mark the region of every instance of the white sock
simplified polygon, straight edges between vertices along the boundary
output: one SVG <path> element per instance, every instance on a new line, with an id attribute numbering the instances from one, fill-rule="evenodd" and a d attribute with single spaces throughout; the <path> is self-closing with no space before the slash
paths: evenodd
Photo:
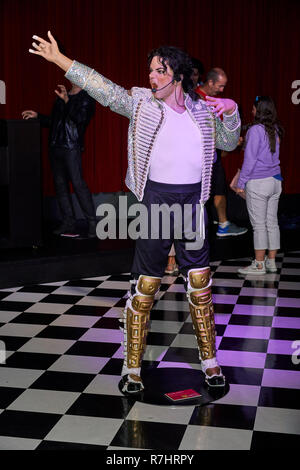
<path id="1" fill-rule="evenodd" d="M 121 374 L 122 377 L 128 374 L 132 374 L 136 375 L 140 377 L 141 373 L 141 368 L 128 368 L 124 362 Z"/>
<path id="2" fill-rule="evenodd" d="M 227 222 L 219 223 L 219 225 L 222 229 L 223 228 L 227 227 L 230 223 L 229 221 L 225 221 Z"/>
<path id="3" fill-rule="evenodd" d="M 257 268 L 259 269 L 263 269 L 264 267 L 264 261 L 259 261 L 255 259 L 256 264 L 260 265 L 262 265 Z"/>
<path id="4" fill-rule="evenodd" d="M 215 356 L 214 358 L 205 360 L 201 360 L 201 358 L 200 357 L 201 362 L 201 366 L 202 372 L 206 373 L 206 370 L 210 368 L 220 367 L 220 373 L 218 374 L 213 374 L 213 376 L 222 375 L 222 372 L 220 366 L 217 361 Z"/>

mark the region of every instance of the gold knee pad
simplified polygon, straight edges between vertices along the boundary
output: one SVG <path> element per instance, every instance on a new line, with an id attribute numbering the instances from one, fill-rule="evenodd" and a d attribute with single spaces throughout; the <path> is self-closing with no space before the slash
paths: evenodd
<path id="1" fill-rule="evenodd" d="M 209 266 L 204 268 L 193 269 L 188 272 L 187 285 L 187 295 L 189 303 L 190 311 L 197 340 L 200 354 L 201 360 L 211 359 L 216 356 L 215 339 L 215 331 L 214 312 L 212 300 L 210 270 Z"/>
<path id="2" fill-rule="evenodd" d="M 126 364 L 127 368 L 136 368 L 140 367 L 146 344 L 146 338 L 149 327 L 150 313 L 154 301 L 155 295 L 160 288 L 161 278 L 140 275 L 135 288 L 135 292 L 127 302 L 124 313 L 124 333 L 125 337 L 124 352 Z"/>

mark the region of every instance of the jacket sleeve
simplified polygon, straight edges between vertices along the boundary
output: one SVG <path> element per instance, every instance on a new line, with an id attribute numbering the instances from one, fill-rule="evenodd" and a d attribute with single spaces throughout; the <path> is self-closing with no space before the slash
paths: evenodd
<path id="1" fill-rule="evenodd" d="M 234 150 L 237 146 L 239 140 L 241 127 L 241 123 L 237 105 L 235 111 L 230 115 L 223 114 L 223 121 L 218 117 L 216 117 L 216 147 L 222 150 L 229 151 Z"/>
<path id="2" fill-rule="evenodd" d="M 44 115 L 40 113 L 39 112 L 37 118 L 40 122 L 42 128 L 43 127 L 49 128 L 51 124 L 51 116 Z"/>
<path id="3" fill-rule="evenodd" d="M 103 106 L 108 107 L 113 111 L 129 118 L 132 113 L 132 98 L 125 89 L 106 78 L 91 68 L 74 60 L 72 64 L 65 75 L 66 78 L 86 91 L 86 92 Z"/>
<path id="4" fill-rule="evenodd" d="M 39 112 L 37 118 L 38 118 L 40 122 L 42 127 L 50 128 L 52 123 L 53 117 L 58 114 L 60 115 L 64 115 L 65 111 L 65 104 L 63 100 L 61 98 L 57 97 L 54 102 L 50 115 L 44 115 L 40 113 Z"/>
<path id="5" fill-rule="evenodd" d="M 237 185 L 238 188 L 244 189 L 247 182 L 251 177 L 252 172 L 257 162 L 258 155 L 258 151 L 260 144 L 260 126 L 251 126 L 246 135 L 246 145 L 244 155 L 244 159 L 242 167 Z"/>

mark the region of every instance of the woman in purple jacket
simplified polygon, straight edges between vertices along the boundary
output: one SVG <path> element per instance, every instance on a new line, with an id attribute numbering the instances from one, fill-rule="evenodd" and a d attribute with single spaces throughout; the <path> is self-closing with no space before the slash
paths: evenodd
<path id="1" fill-rule="evenodd" d="M 237 270 L 241 274 L 264 274 L 268 272 L 277 272 L 275 260 L 277 251 L 280 247 L 280 234 L 277 215 L 279 199 L 282 188 L 279 156 L 280 142 L 283 135 L 283 128 L 278 120 L 275 106 L 273 100 L 267 96 L 256 96 L 252 111 L 254 119 L 247 132 L 244 159 L 238 183 L 237 192 L 241 193 L 245 192 L 247 208 L 254 233 L 254 240 L 255 258 L 251 265 Z M 267 249 L 269 254 L 265 257 Z"/>

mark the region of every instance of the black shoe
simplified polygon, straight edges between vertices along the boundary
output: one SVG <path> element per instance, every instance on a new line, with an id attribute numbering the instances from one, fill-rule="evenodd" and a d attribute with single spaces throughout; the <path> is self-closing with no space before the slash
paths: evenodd
<path id="1" fill-rule="evenodd" d="M 53 234 L 58 235 L 65 236 L 78 237 L 79 235 L 78 231 L 76 230 L 75 223 L 69 223 L 63 222 L 58 228 L 53 231 Z"/>
<path id="2" fill-rule="evenodd" d="M 126 396 L 135 396 L 141 393 L 144 389 L 143 383 L 142 383 L 141 379 L 135 376 L 136 378 L 130 378 L 129 374 L 126 374 L 126 375 L 122 377 L 118 385 L 119 390 Z M 138 379 L 140 380 L 135 380 Z"/>
<path id="3" fill-rule="evenodd" d="M 205 380 L 206 384 L 210 387 L 225 387 L 225 377 L 223 374 L 217 375 L 213 374 L 215 375 L 211 376 L 205 375 Z"/>

